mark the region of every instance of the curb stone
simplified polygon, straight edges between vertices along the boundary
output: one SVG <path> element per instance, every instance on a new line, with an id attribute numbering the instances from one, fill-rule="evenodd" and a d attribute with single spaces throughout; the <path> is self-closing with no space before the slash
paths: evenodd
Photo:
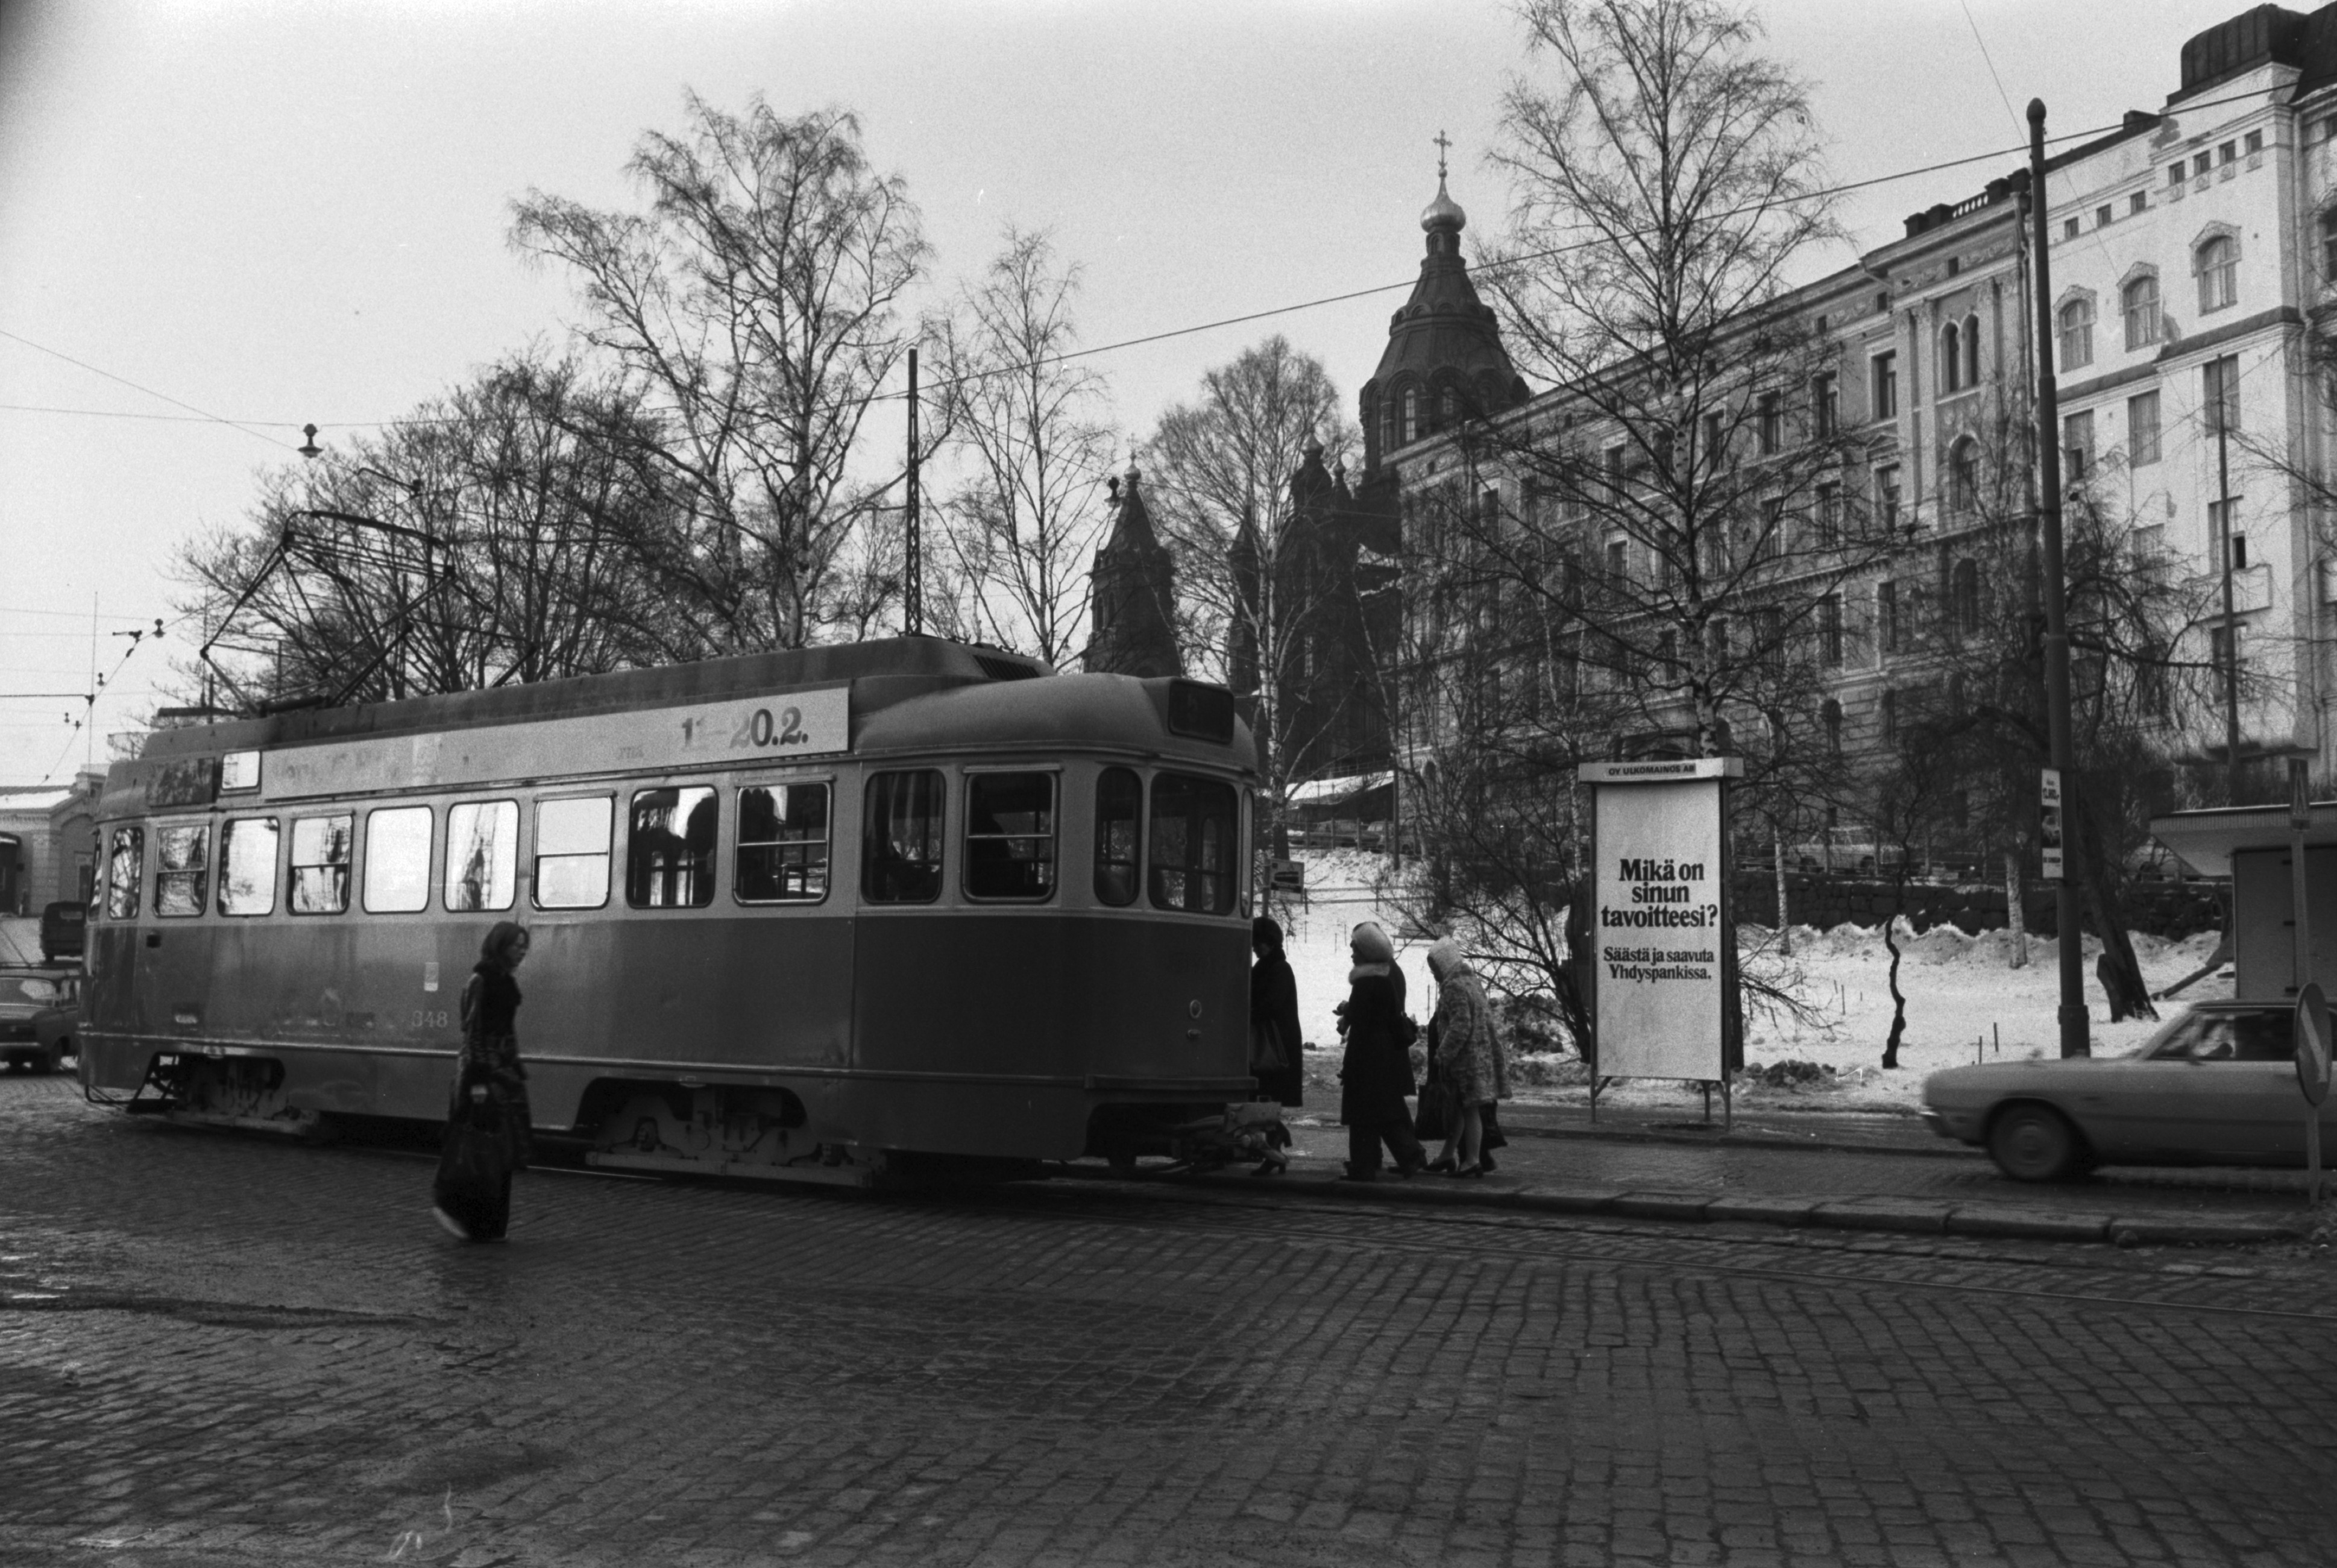
<path id="1" fill-rule="evenodd" d="M 1999 1204 L 1955 1204 L 1881 1196 L 1832 1199 L 1760 1193 L 1668 1192 L 1591 1186 L 1529 1185 L 1519 1187 L 1422 1183 L 1394 1179 L 1362 1183 L 1301 1178 L 1266 1183 L 1217 1172 L 1168 1177 L 1176 1184 L 1262 1194 L 1419 1208 L 1515 1210 L 1572 1216 L 1600 1215 L 1676 1223 L 1744 1222 L 1900 1234 L 1939 1234 L 2121 1245 L 2237 1245 L 2294 1240 L 2311 1229 L 2311 1217 L 2196 1217 L 2175 1213 L 2100 1213 Z"/>

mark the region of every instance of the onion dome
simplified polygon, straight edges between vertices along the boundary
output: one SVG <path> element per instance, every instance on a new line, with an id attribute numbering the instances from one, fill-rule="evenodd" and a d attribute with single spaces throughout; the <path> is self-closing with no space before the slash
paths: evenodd
<path id="1" fill-rule="evenodd" d="M 1443 174 L 1440 172 L 1439 189 L 1434 199 L 1423 212 L 1421 225 L 1424 231 L 1443 228 L 1457 231 L 1465 227 L 1466 219 L 1464 210 L 1448 195 Z"/>

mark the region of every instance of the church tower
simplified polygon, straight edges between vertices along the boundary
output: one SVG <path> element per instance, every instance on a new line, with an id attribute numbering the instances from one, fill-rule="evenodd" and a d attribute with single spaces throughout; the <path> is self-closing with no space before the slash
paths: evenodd
<path id="1" fill-rule="evenodd" d="M 1374 377 L 1363 387 L 1359 399 L 1366 476 L 1376 473 L 1389 453 L 1469 419 L 1501 412 L 1525 402 L 1529 393 L 1501 342 L 1495 313 L 1477 297 L 1459 246 L 1466 213 L 1448 194 L 1442 149 L 1449 145 L 1440 133 L 1439 189 L 1422 216 L 1426 251 L 1410 299 L 1391 318 L 1389 340 Z"/>
<path id="2" fill-rule="evenodd" d="M 1139 492 L 1139 470 L 1131 465 L 1123 479 L 1111 480 L 1113 524 L 1107 541 L 1098 549 L 1091 570 L 1090 633 L 1082 668 L 1090 672 L 1120 673 L 1149 678 L 1183 673 L 1176 635 L 1174 567 L 1168 550 L 1158 541 Z"/>

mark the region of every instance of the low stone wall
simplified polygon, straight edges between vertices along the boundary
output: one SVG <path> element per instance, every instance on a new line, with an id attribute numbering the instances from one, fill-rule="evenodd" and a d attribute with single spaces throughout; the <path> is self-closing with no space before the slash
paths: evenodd
<path id="1" fill-rule="evenodd" d="M 1970 935 L 2009 926 L 2008 902 L 2002 887 L 1909 882 L 1898 904 L 1889 882 L 1787 873 L 1787 905 L 1792 923 L 1826 929 L 1844 923 L 1878 929 L 1897 907 L 1917 931 L 1951 924 Z M 2129 928 L 2173 939 L 2225 928 L 2222 883 L 2189 882 L 2138 884 L 2128 891 L 2126 911 Z M 1739 871 L 1735 887 L 1736 917 L 1744 923 L 1769 926 L 1776 920 L 1776 892 L 1773 873 Z M 2030 886 L 2024 893 L 2024 925 L 2032 934 L 2051 935 L 2057 916 L 2055 893 L 2049 886 Z"/>

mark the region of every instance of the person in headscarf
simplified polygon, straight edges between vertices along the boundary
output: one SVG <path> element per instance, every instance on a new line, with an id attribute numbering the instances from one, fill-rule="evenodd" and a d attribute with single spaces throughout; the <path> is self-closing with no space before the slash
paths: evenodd
<path id="1" fill-rule="evenodd" d="M 1260 916 L 1253 921 L 1253 950 L 1256 960 L 1250 975 L 1250 1023 L 1255 1039 L 1262 1029 L 1271 1029 L 1279 1044 L 1286 1066 L 1257 1072 L 1260 1096 L 1291 1109 L 1303 1104 L 1303 1045 L 1296 978 L 1284 951 L 1285 934 L 1274 920 Z"/>
<path id="2" fill-rule="evenodd" d="M 1453 1124 L 1439 1159 L 1432 1167 L 1466 1179 L 1484 1175 L 1483 1128 L 1486 1110 L 1506 1093 L 1506 1067 L 1489 1002 L 1481 978 L 1473 972 L 1458 943 L 1447 936 L 1433 946 L 1426 960 L 1438 985 L 1438 1002 L 1431 1034 L 1435 1042 L 1434 1066 L 1453 1094 Z"/>
<path id="3" fill-rule="evenodd" d="M 1404 1014 L 1402 973 L 1387 934 L 1374 922 L 1359 924 L 1351 936 L 1350 995 L 1339 1009 L 1345 1046 L 1342 1068 L 1341 1122 L 1349 1128 L 1349 1161 L 1344 1181 L 1376 1181 L 1383 1142 L 1395 1159 L 1398 1176 L 1409 1178 L 1425 1166 L 1425 1155 L 1413 1130 L 1405 1102 L 1415 1091 L 1409 1049 L 1413 1028 Z"/>
<path id="4" fill-rule="evenodd" d="M 482 955 L 461 995 L 464 1043 L 458 1055 L 433 1211 L 441 1228 L 466 1241 L 501 1240 L 508 1228 L 511 1175 L 526 1167 L 533 1151 L 525 1070 L 519 1057 L 514 1022 L 523 997 L 513 975 L 529 953 L 530 935 L 514 921 L 495 923 L 482 945 Z"/>

